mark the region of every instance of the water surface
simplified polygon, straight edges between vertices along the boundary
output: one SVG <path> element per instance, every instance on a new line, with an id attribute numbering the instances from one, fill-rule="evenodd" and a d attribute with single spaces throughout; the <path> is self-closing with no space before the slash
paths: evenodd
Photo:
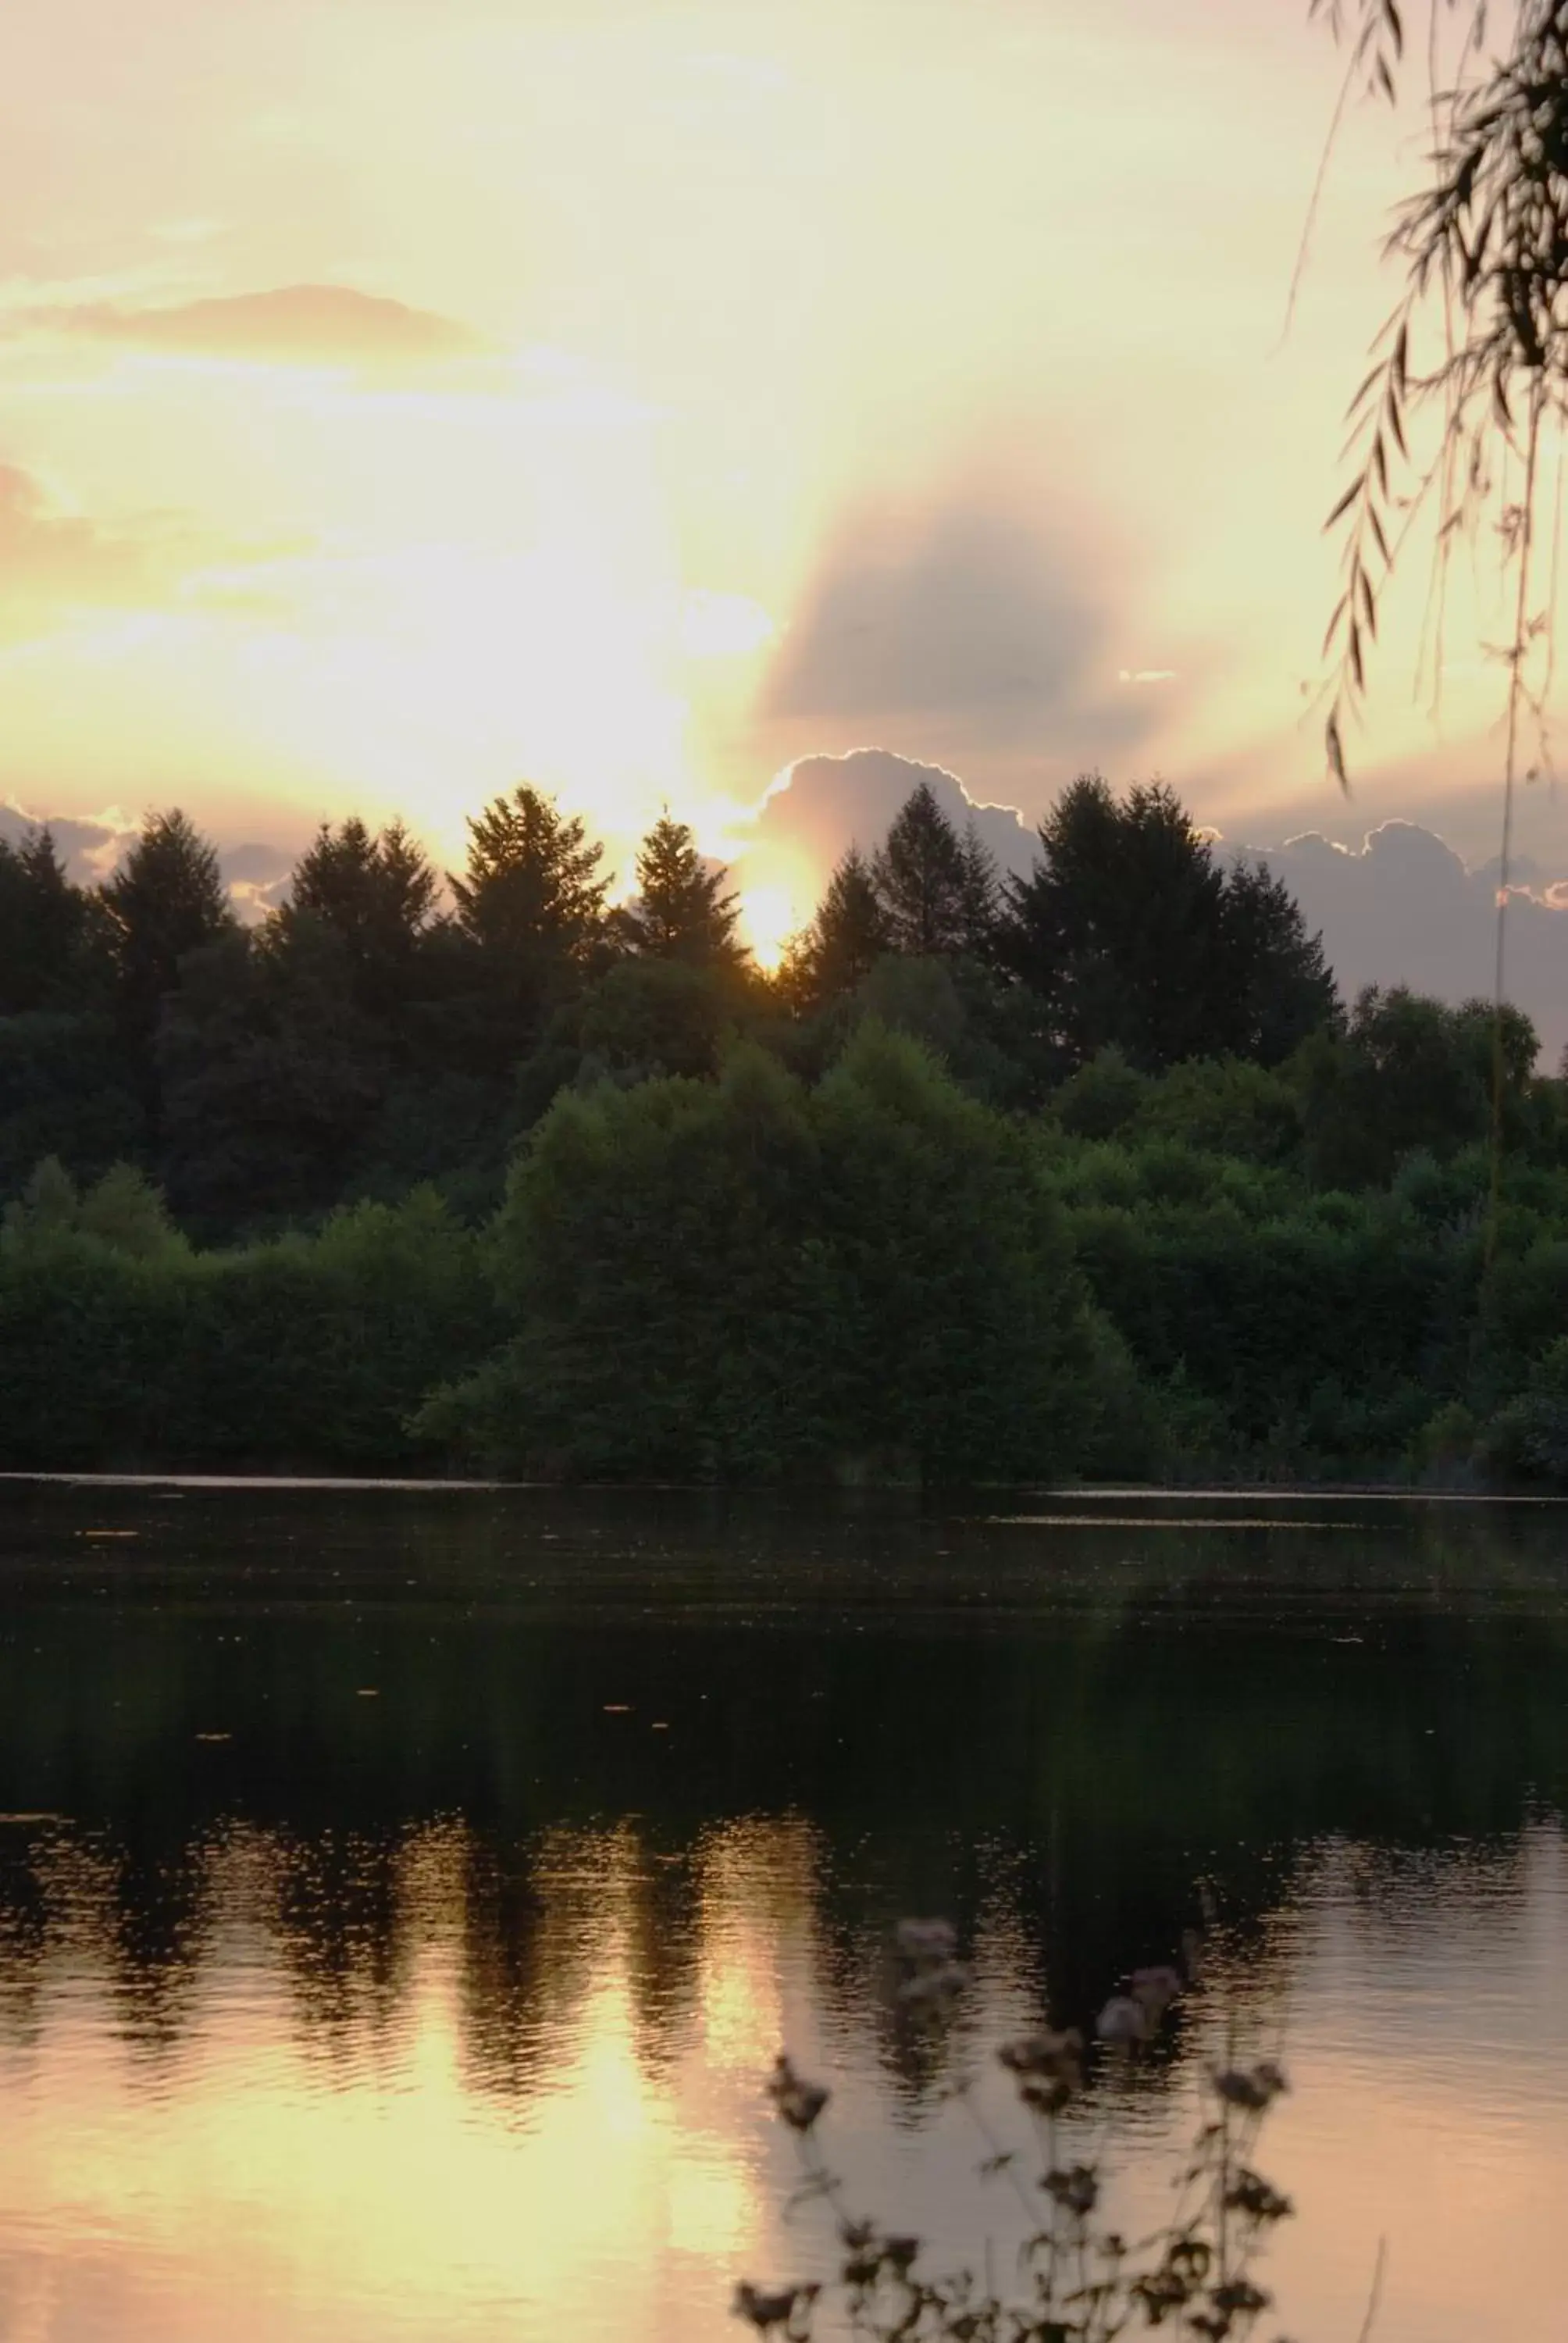
<path id="1" fill-rule="evenodd" d="M 0 1494 L 0 2328 L 5 2343 L 354 2343 L 579 2336 L 587 2343 L 699 2343 L 727 2334 L 733 2278 L 807 2276 L 822 2258 L 816 2217 L 782 2214 L 793 2168 L 758 2090 L 781 2040 L 833 2086 L 833 2158 L 869 2208 L 930 2233 L 938 2259 L 1005 2249 L 1010 2225 L 948 2082 L 1031 2017 L 1083 2022 L 1121 1972 L 1211 1925 L 1212 1972 L 1160 2059 L 1099 2087 L 1084 2117 L 1131 2214 L 1154 2213 L 1195 2108 L 1195 2067 L 1226 2038 L 1283 2051 L 1295 2082 L 1263 2160 L 1301 2208 L 1270 2260 L 1283 2329 L 1302 2340 L 1356 2336 L 1380 2237 L 1389 2244 L 1379 2343 L 1560 2337 L 1557 2232 L 1568 2195 L 1568 1517 L 1556 1508 L 1182 1498 L 809 1508 L 667 1495 L 10 1484 Z M 950 1914 L 978 1972 L 958 2040 L 936 2055 L 900 2018 L 887 1938 L 904 1912 Z"/>

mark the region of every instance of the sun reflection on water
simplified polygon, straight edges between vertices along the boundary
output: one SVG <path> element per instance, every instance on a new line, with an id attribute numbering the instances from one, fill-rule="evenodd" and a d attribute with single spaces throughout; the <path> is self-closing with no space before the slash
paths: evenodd
<path id="1" fill-rule="evenodd" d="M 827 2069 L 836 2152 L 875 2201 L 897 2201 L 956 2254 L 1007 2220 L 980 2187 L 960 2117 L 900 2073 L 871 1935 L 829 1948 L 832 1854 L 814 1825 L 786 1815 L 740 1818 L 659 1843 L 634 1820 L 545 1830 L 526 1845 L 498 1846 L 456 1820 L 407 1831 L 387 1845 L 286 1842 L 278 1832 L 233 1828 L 197 1850 L 188 1881 L 163 1883 L 175 1920 L 136 1957 L 126 1937 L 123 1880 L 106 1846 L 57 1826 L 39 1830 L 31 1862 L 38 1921 L 30 1965 L 10 1939 L 0 2012 L 0 2329 L 8 2343 L 311 2343 L 311 2338 L 611 2337 L 651 2343 L 725 2336 L 730 2279 L 798 2272 L 816 2250 L 809 2222 L 782 2223 L 789 2157 L 763 2122 L 758 2078 L 783 2040 Z M 1303 1862 L 1262 1941 L 1221 1956 L 1214 1993 L 1250 2024 L 1284 2029 L 1297 2087 L 1277 2121 L 1267 2163 L 1302 2207 L 1272 2262 L 1293 2325 L 1326 2335 L 1354 2330 L 1379 2235 L 1392 2241 L 1383 2332 L 1390 2343 L 1437 2343 L 1481 2330 L 1540 2343 L 1553 2334 L 1549 2258 L 1568 2173 L 1568 2020 L 1555 1978 L 1568 1925 L 1568 1858 L 1560 1829 L 1542 1822 L 1510 1845 L 1398 1858 L 1330 1841 Z M 1040 1960 L 1001 1848 L 979 1851 L 990 1882 L 976 1928 L 976 2054 L 1039 2007 Z M 1129 2210 L 1152 2214 L 1191 2112 L 1187 2072 L 1214 2015 L 1195 2019 L 1182 2066 L 1132 2095 L 1112 2124 L 1109 2158 Z"/>

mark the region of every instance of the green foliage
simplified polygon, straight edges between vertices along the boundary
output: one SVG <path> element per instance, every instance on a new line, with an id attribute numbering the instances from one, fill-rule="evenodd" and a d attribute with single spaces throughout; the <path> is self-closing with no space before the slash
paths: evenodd
<path id="1" fill-rule="evenodd" d="M 740 1003 L 731 974 L 721 967 L 695 965 L 680 959 L 648 958 L 621 962 L 609 970 L 584 996 L 569 1023 L 589 1075 L 605 1071 L 624 1081 L 661 1074 L 709 1076 L 717 1071 L 723 1038 L 734 1021 Z"/>
<path id="2" fill-rule="evenodd" d="M 666 815 L 657 821 L 640 847 L 636 862 L 637 892 L 634 900 L 616 913 L 616 931 L 628 949 L 639 953 L 698 966 L 738 966 L 746 957 L 735 933 L 738 917 L 737 899 L 725 890 L 725 871 L 709 869 L 699 851 L 691 829 Z"/>
<path id="3" fill-rule="evenodd" d="M 182 960 L 220 936 L 232 923 L 216 851 L 198 833 L 184 813 L 176 809 L 147 817 L 137 840 L 102 892 L 120 996 L 132 1027 L 150 1034 L 160 1001 L 175 988 Z"/>
<path id="4" fill-rule="evenodd" d="M 712 1085 L 677 1077 L 558 1100 L 516 1168 L 497 1233 L 502 1290 L 520 1328 L 503 1361 L 426 1411 L 425 1427 L 508 1465 L 577 1473 L 753 1477 L 804 1470 L 865 1477 L 941 1477 L 1048 1470 L 1063 1459 L 1081 1398 L 1074 1374 L 1090 1362 L 1087 1311 L 1054 1211 L 1034 1179 L 1019 1134 L 957 1088 L 916 1044 L 866 1023 L 820 1088 L 809 1091 L 754 1045 L 733 1050 Z"/>
<path id="5" fill-rule="evenodd" d="M 1152 1086 L 1150 1078 L 1131 1066 L 1120 1047 L 1111 1042 L 1076 1071 L 1057 1091 L 1052 1101 L 1053 1111 L 1063 1128 L 1074 1135 L 1091 1140 L 1107 1140 L 1135 1123 Z"/>
<path id="6" fill-rule="evenodd" d="M 56 1157 L 40 1161 L 17 1197 L 6 1204 L 0 1217 L 0 1243 L 9 1257 L 51 1252 L 68 1241 L 79 1237 L 130 1260 L 148 1261 L 187 1253 L 186 1242 L 169 1218 L 163 1197 L 137 1167 L 125 1162 L 113 1166 L 95 1182 L 83 1191 Z"/>
<path id="7" fill-rule="evenodd" d="M 81 1198 L 57 1166 L 41 1167 L 24 1200 L 9 1208 L 0 1248 L 0 1456 L 9 1467 L 312 1465 L 368 1471 L 394 1469 L 413 1455 L 405 1421 L 432 1381 L 480 1355 L 498 1332 L 474 1239 L 462 1232 L 427 1191 L 393 1208 L 366 1203 L 332 1218 L 317 1238 L 295 1237 L 229 1253 L 196 1255 L 170 1230 L 158 1200 L 133 1172 L 114 1172 Z"/>
<path id="8" fill-rule="evenodd" d="M 813 919 L 800 935 L 791 940 L 779 975 L 780 989 L 796 1008 L 806 1012 L 819 1010 L 857 989 L 894 945 L 892 927 L 883 907 L 872 867 L 856 847 L 851 847 L 833 870 Z"/>
<path id="9" fill-rule="evenodd" d="M 998 882 L 994 865 L 980 841 L 972 824 L 962 838 L 943 812 L 929 783 L 917 785 L 890 828 L 886 840 L 869 868 L 888 943 L 893 950 L 924 958 L 958 954 L 983 956 L 990 947 L 996 914 Z"/>
<path id="10" fill-rule="evenodd" d="M 146 1145 L 146 1115 L 123 1042 L 111 1017 L 100 1011 L 38 1011 L 0 1019 L 0 1194 L 15 1193 L 41 1157 L 57 1154 L 78 1177 L 94 1177 L 117 1160 L 135 1156 Z"/>
<path id="11" fill-rule="evenodd" d="M 1496 1413 L 1483 1432 L 1480 1453 L 1493 1474 L 1504 1479 L 1568 1489 L 1568 1335 L 1559 1335 L 1532 1365 L 1523 1390 Z"/>
<path id="12" fill-rule="evenodd" d="M 1387 1183 L 1404 1156 L 1420 1148 L 1440 1160 L 1488 1137 L 1499 1027 L 1490 1004 L 1473 1001 L 1455 1010 L 1400 987 L 1386 990 L 1372 986 L 1359 995 L 1342 1032 L 1322 1029 L 1303 1046 L 1296 1065 L 1308 1161 L 1314 1179 L 1322 1186 L 1360 1187 Z M 1506 1135 L 1523 1137 L 1528 1126 L 1537 1039 L 1527 1017 L 1505 1007 L 1501 1021 L 1502 1101 Z"/>
<path id="13" fill-rule="evenodd" d="M 0 839 L 0 1017 L 76 1008 L 107 997 L 109 930 L 100 900 L 71 885 L 46 827 L 26 837 L 17 848 Z"/>
<path id="14" fill-rule="evenodd" d="M 549 796 L 525 783 L 471 818 L 465 873 L 449 879 L 459 930 L 474 950 L 486 1010 L 485 1027 L 503 1059 L 537 1036 L 543 1017 L 576 990 L 604 953 L 607 880 L 601 874 L 602 849 L 588 840 L 581 818 L 564 819 Z"/>
<path id="15" fill-rule="evenodd" d="M 0 1453 L 15 1463 L 472 1462 L 568 1476 L 879 1481 L 1200 1474 L 1553 1478 L 1561 1454 L 1553 1351 L 1568 1322 L 1568 1082 L 1540 1079 L 1528 1021 L 1374 990 L 1343 1021 L 1292 904 L 1265 872 L 1221 870 L 1169 790 L 1137 789 L 1123 801 L 1092 778 L 1069 789 L 1041 832 L 1046 859 L 998 919 L 990 860 L 918 790 L 876 857 L 847 856 L 777 984 L 746 960 L 724 878 L 668 818 L 643 842 L 636 903 L 607 914 L 598 849 L 538 791 L 520 786 L 474 820 L 453 919 L 437 913 L 434 874 L 400 830 L 326 829 L 299 864 L 288 909 L 246 932 L 228 920 L 213 853 L 178 816 L 156 817 L 101 895 L 70 889 L 45 839 L 0 857 L 0 981 L 16 1008 L 0 1017 Z M 1493 1072 L 1501 1039 L 1503 1157 L 1493 1159 Z"/>
<path id="16" fill-rule="evenodd" d="M 163 1101 L 163 1168 L 181 1214 L 205 1231 L 246 1231 L 326 1210 L 350 1182 L 387 1097 L 391 1071 L 387 1041 L 358 999 L 351 944 L 336 927 L 312 914 L 265 930 L 256 940 L 235 931 L 186 960 L 178 990 L 166 1005 L 156 1046 Z"/>
<path id="17" fill-rule="evenodd" d="M 1027 878 L 1011 880 L 998 950 L 1004 963 L 1037 1002 L 1042 1033 L 1069 1071 L 1113 1045 L 1139 1070 L 1154 1072 L 1190 1058 L 1231 1054 L 1276 1063 L 1334 1013 L 1334 992 L 1319 941 L 1309 937 L 1292 897 L 1262 869 L 1223 871 L 1171 790 L 1161 785 L 1139 785 L 1121 802 L 1100 776 L 1088 774 L 1068 788 L 1040 827 L 1041 860 Z"/>
<path id="18" fill-rule="evenodd" d="M 1284 1073 L 1239 1057 L 1187 1060 L 1171 1069 L 1146 1091 L 1137 1117 L 1138 1128 L 1152 1136 L 1179 1137 L 1193 1147 L 1221 1156 L 1261 1164 L 1282 1164 L 1300 1159 L 1302 1119 L 1297 1090 Z"/>
<path id="19" fill-rule="evenodd" d="M 335 830 L 326 823 L 292 873 L 287 904 L 275 918 L 272 949 L 282 959 L 297 947 L 313 956 L 322 931 L 337 942 L 356 1002 L 368 1014 L 385 1016 L 405 1003 L 414 993 L 418 956 L 432 918 L 437 888 L 437 874 L 399 822 L 374 836 L 360 819 L 352 816 Z"/>

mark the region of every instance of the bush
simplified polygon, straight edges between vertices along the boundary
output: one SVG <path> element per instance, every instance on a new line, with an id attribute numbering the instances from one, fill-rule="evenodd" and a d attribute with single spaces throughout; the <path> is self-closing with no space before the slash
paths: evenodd
<path id="1" fill-rule="evenodd" d="M 420 1427 L 498 1465 L 591 1475 L 772 1476 L 797 1472 L 933 1480 L 1051 1473 L 1075 1461 L 1095 1405 L 1091 1322 L 1059 1212 L 1039 1181 L 1021 1135 L 1003 1118 L 961 1092 L 919 1044 L 868 1021 L 817 1091 L 809 1091 L 751 1044 L 732 1050 L 715 1085 L 674 1078 L 558 1100 L 518 1162 L 496 1233 L 501 1294 L 518 1328 L 504 1356 L 427 1406 Z"/>

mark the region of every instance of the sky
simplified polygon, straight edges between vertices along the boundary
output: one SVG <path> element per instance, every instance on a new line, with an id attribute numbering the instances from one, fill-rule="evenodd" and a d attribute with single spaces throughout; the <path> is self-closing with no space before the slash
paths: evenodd
<path id="1" fill-rule="evenodd" d="M 793 762 L 873 748 L 934 765 L 1032 822 L 1074 771 L 1168 779 L 1227 840 L 1269 845 L 1313 830 L 1353 851 L 1391 819 L 1431 828 L 1472 868 L 1495 852 L 1503 678 L 1483 647 L 1507 628 L 1486 548 L 1455 589 L 1441 708 L 1416 675 L 1426 597 L 1421 543 L 1391 604 L 1347 802 L 1323 771 L 1321 641 L 1337 571 L 1320 524 L 1340 485 L 1341 417 L 1394 286 L 1377 252 L 1393 202 L 1420 166 L 1421 114 L 1352 106 L 1335 146 L 1292 310 L 1288 299 L 1343 64 L 1299 0 L 11 0 L 0 21 L 0 806 L 124 830 L 146 808 L 180 801 L 227 848 L 293 853 L 322 818 L 403 816 L 447 862 L 460 854 L 465 812 L 526 777 L 586 816 L 623 869 L 636 836 L 666 804 L 739 865 L 753 934 L 767 946 L 808 909 L 821 863 L 780 779 Z M 1545 779 L 1524 789 L 1519 842 L 1547 884 L 1568 876 L 1568 809 Z M 861 827 L 849 762 L 840 830 Z"/>

